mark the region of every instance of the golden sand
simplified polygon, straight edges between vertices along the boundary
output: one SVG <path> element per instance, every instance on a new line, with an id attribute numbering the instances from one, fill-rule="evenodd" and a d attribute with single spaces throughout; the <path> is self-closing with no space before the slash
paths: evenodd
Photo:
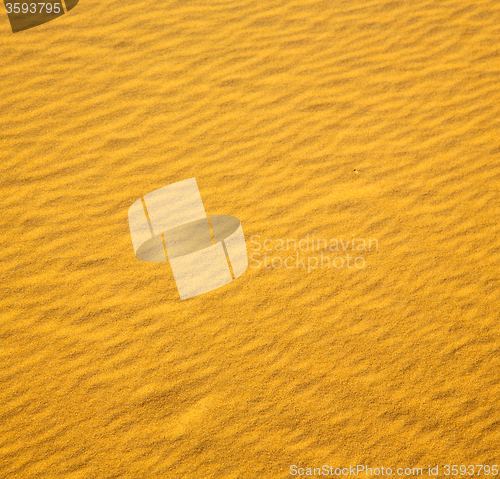
<path id="1" fill-rule="evenodd" d="M 138 2 L 82 0 L 72 12 L 39 27 L 12 35 L 6 14 L 0 16 L 1 287 L 0 304 L 0 478 L 290 478 L 290 466 L 423 467 L 426 478 L 429 465 L 500 464 L 500 279 L 499 195 L 500 175 L 500 5 L 496 0 L 392 1 L 243 0 Z M 212 292 L 181 302 L 169 265 L 140 262 L 134 257 L 127 219 L 129 205 L 156 188 L 195 176 L 208 213 L 231 214 L 241 219 L 250 253 L 252 234 L 265 238 L 377 238 L 379 249 L 364 252 L 365 268 L 252 268 L 235 281 Z"/>

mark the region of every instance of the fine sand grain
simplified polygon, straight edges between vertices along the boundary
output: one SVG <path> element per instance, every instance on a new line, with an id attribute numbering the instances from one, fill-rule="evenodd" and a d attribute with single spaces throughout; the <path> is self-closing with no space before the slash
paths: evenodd
<path id="1" fill-rule="evenodd" d="M 69 14 L 30 30 L 12 34 L 5 11 L 0 15 L 0 258 L 0 478 L 189 478 L 287 478 L 292 466 L 423 467 L 426 478 L 428 465 L 500 464 L 500 198 L 500 5 L 497 0 L 328 1 L 310 0 L 81 1 Z M 376 239 L 379 247 L 363 252 L 365 268 L 257 268 L 251 266 L 238 280 L 212 292 L 181 302 L 169 264 L 139 262 L 134 256 L 127 221 L 128 206 L 151 190 L 195 176 L 208 214 L 230 214 L 240 218 L 251 255 L 253 234 L 275 246 L 280 238 Z M 291 252 L 273 250 L 272 257 L 284 260 Z"/>

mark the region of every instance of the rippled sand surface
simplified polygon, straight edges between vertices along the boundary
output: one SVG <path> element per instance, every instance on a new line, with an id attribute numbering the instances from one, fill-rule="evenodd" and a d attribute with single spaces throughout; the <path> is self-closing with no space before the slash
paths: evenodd
<path id="1" fill-rule="evenodd" d="M 500 234 L 500 6 L 496 0 L 388 1 L 247 0 L 135 2 L 82 0 L 70 14 L 36 28 L 12 35 L 5 12 L 0 17 L 0 193 L 0 478 L 290 478 L 290 467 L 363 465 L 425 468 L 438 464 L 500 464 Z M 210 293 L 181 302 L 169 265 L 139 262 L 134 256 L 127 221 L 128 206 L 155 188 L 195 176 L 208 214 L 234 214 L 241 220 L 251 255 L 253 234 L 265 238 L 375 238 L 379 249 L 363 252 L 365 268 L 255 268 L 255 261 L 237 281 Z M 271 254 L 285 260 L 286 250 Z"/>

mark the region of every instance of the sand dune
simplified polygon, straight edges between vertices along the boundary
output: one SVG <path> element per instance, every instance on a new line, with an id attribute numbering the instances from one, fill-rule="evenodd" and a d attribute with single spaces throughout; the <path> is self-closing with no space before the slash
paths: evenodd
<path id="1" fill-rule="evenodd" d="M 1 196 L 0 393 L 0 478 L 290 478 L 290 466 L 424 467 L 439 464 L 500 464 L 499 188 L 500 182 L 500 7 L 497 1 L 317 1 L 313 0 L 116 2 L 81 1 L 70 13 L 39 27 L 12 35 L 6 14 L 0 17 L 1 86 L 0 107 Z M 379 248 L 362 252 L 365 268 L 254 268 L 216 291 L 181 302 L 169 265 L 140 262 L 134 256 L 127 221 L 127 209 L 141 194 L 195 176 L 209 214 L 232 214 L 241 220 L 250 254 L 254 253 L 250 240 L 315 238 L 375 238 Z M 272 258 L 286 259 L 290 251 L 272 251 Z M 312 258 L 317 253 L 301 251 L 301 257 Z"/>

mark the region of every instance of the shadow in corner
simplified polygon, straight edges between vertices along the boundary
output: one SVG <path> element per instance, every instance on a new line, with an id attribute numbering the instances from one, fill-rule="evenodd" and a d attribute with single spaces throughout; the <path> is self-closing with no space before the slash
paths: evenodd
<path id="1" fill-rule="evenodd" d="M 15 33 L 32 28 L 50 21 L 65 14 L 74 8 L 78 4 L 79 0 L 57 0 L 47 3 L 42 3 L 27 1 L 19 3 L 11 0 L 4 0 L 6 9 L 13 33 Z"/>

